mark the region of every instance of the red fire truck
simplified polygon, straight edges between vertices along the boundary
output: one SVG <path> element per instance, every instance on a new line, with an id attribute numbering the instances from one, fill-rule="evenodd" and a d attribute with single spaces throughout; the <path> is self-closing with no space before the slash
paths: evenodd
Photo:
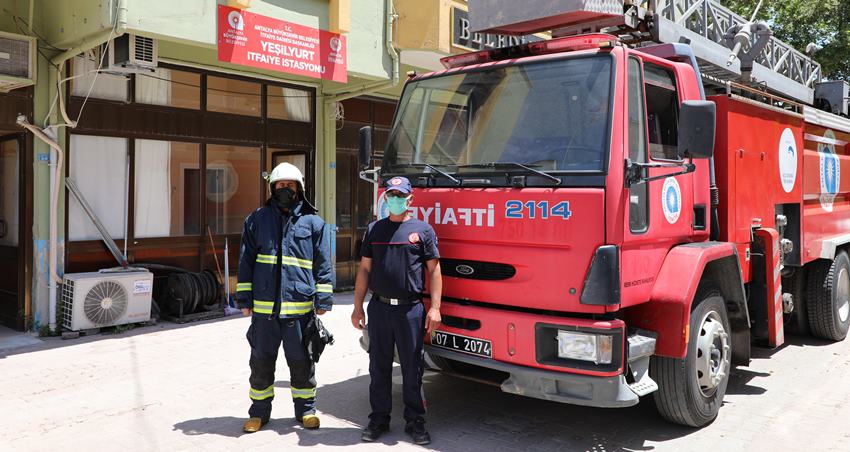
<path id="1" fill-rule="evenodd" d="M 438 235 L 443 273 L 443 326 L 426 340 L 429 365 L 463 377 L 488 368 L 505 392 L 565 403 L 602 407 L 636 405 L 640 396 L 652 394 L 661 416 L 680 425 L 704 426 L 718 416 L 733 365 L 749 364 L 751 344 L 778 348 L 787 331 L 837 341 L 845 339 L 850 323 L 850 147 L 850 121 L 846 117 L 846 85 L 820 82 L 819 65 L 771 36 L 765 23 L 744 20 L 710 1 L 702 21 L 684 17 L 678 1 L 657 1 L 654 9 L 642 9 L 630 1 L 525 2 L 469 0 L 472 29 L 515 35 L 553 29 L 554 39 L 443 58 L 445 70 L 408 77 L 377 177 L 407 176 L 415 186 L 412 215 L 433 225 Z M 483 12 L 482 2 L 499 8 Z M 728 22 L 712 26 L 719 15 Z"/>

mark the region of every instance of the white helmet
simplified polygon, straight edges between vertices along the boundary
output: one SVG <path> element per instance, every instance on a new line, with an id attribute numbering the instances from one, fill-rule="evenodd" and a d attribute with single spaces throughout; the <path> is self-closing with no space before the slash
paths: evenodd
<path id="1" fill-rule="evenodd" d="M 272 189 L 277 181 L 295 181 L 299 183 L 299 187 L 302 192 L 304 189 L 304 177 L 298 167 L 287 162 L 283 162 L 276 166 L 268 177 L 268 181 Z"/>

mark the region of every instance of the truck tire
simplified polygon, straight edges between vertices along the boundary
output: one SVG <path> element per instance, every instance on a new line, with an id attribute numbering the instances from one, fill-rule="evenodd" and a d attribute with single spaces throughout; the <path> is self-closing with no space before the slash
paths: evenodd
<path id="1" fill-rule="evenodd" d="M 808 273 L 807 300 L 809 323 L 813 336 L 834 341 L 841 341 L 846 337 L 850 323 L 850 259 L 844 251 L 839 251 L 833 261 L 821 260 L 812 262 Z"/>
<path id="2" fill-rule="evenodd" d="M 650 374 L 660 387 L 654 394 L 655 404 L 660 415 L 669 421 L 691 427 L 702 427 L 712 422 L 717 416 L 725 395 L 731 369 L 731 331 L 724 301 L 719 290 L 712 286 L 701 286 L 697 292 L 690 318 L 689 340 L 686 357 L 682 359 L 654 356 L 651 361 Z"/>
<path id="3" fill-rule="evenodd" d="M 791 276 L 782 278 L 782 283 L 783 293 L 788 293 L 792 295 L 794 307 L 791 313 L 784 315 L 784 330 L 789 334 L 800 336 L 804 336 L 809 334 L 809 330 L 808 315 L 806 303 L 806 271 L 802 268 L 797 268 Z"/>

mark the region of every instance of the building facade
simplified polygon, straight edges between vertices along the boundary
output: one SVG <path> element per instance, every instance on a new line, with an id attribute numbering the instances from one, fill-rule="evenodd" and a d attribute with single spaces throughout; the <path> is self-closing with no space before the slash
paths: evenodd
<path id="1" fill-rule="evenodd" d="M 156 263 L 197 271 L 221 267 L 227 241 L 234 275 L 242 220 L 269 195 L 261 174 L 284 160 L 301 167 L 308 179 L 306 193 L 335 231 L 337 289 L 353 287 L 363 232 L 373 217 L 374 187 L 358 177 L 360 169 L 356 155 L 358 128 L 372 125 L 375 164 L 379 165 L 405 73 L 440 69 L 439 57 L 514 43 L 509 38 L 469 33 L 465 1 L 427 0 L 121 0 L 0 0 L 0 263 L 0 323 L 14 328 L 58 332 L 55 305 L 62 275 L 114 267 L 117 263 L 80 201 L 66 189 L 66 178 L 72 180 L 105 230 L 131 264 Z M 109 62 L 120 57 L 122 44 L 145 55 L 155 49 L 156 63 L 141 70 L 116 70 Z M 10 90 L 4 60 L 12 61 L 30 40 L 33 74 L 12 74 L 11 80 L 31 80 Z M 19 125 L 20 116 L 30 127 Z"/>
<path id="2" fill-rule="evenodd" d="M 0 41 L 0 74 L 5 58 L 14 63 L 16 43 L 33 40 L 34 74 L 10 74 L 33 83 L 0 93 L 0 200 L 0 323 L 19 329 L 56 329 L 52 276 L 118 266 L 80 202 L 66 190 L 65 177 L 72 180 L 129 263 L 158 263 L 192 270 L 215 269 L 227 239 L 234 275 L 242 222 L 269 195 L 260 174 L 285 160 L 300 166 L 308 179 L 307 194 L 330 224 L 335 225 L 337 104 L 340 100 L 392 87 L 394 60 L 390 50 L 392 3 L 379 0 L 265 0 L 180 1 L 148 0 L 71 1 L 1 0 L 0 31 L 13 38 Z M 109 67 L 110 58 L 120 58 L 120 39 L 155 49 L 156 67 L 121 72 Z M 272 45 L 255 42 L 246 59 L 238 57 L 240 42 L 260 32 Z M 40 134 L 21 128 L 19 115 L 38 130 Z M 59 146 L 54 150 L 40 135 Z"/>

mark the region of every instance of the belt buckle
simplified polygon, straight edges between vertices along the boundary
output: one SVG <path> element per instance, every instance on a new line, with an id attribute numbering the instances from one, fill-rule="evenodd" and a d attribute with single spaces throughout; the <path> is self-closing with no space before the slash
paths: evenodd
<path id="1" fill-rule="evenodd" d="M 390 298 L 389 301 L 390 301 L 390 305 L 397 305 L 399 304 L 399 300 L 396 298 Z"/>

